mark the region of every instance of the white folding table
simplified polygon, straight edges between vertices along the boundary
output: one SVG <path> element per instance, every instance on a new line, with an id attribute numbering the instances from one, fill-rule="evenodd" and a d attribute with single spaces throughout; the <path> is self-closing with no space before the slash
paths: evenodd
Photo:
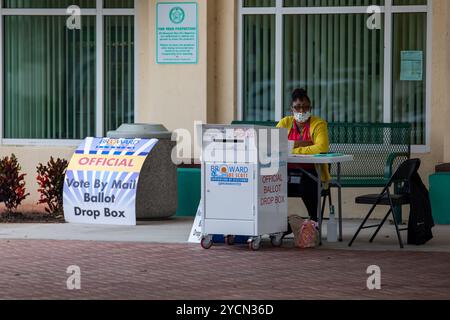
<path id="1" fill-rule="evenodd" d="M 342 199 L 341 188 L 342 190 L 341 181 L 341 163 L 353 161 L 353 156 L 349 155 L 335 155 L 337 156 L 329 155 L 290 155 L 288 159 L 289 164 L 314 164 L 317 172 L 317 177 L 313 176 L 308 171 L 298 168 L 313 179 L 313 180 L 317 182 L 318 202 L 317 211 L 318 209 L 317 218 L 318 216 L 319 230 L 320 244 L 322 244 L 322 209 L 321 198 L 323 186 L 322 187 L 321 170 L 321 164 L 326 164 L 328 165 L 333 164 L 337 164 L 337 181 L 333 181 L 336 183 L 338 190 L 338 205 L 339 227 L 339 241 L 343 242 L 342 229 Z"/>

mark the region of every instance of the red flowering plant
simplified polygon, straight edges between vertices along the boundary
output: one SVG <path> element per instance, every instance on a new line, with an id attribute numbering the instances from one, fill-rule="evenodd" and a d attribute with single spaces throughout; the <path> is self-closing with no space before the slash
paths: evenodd
<path id="1" fill-rule="evenodd" d="M 65 175 L 68 165 L 68 161 L 64 159 L 54 159 L 52 156 L 47 165 L 40 164 L 37 168 L 37 181 L 39 185 L 40 200 L 39 200 L 38 204 L 47 204 L 46 212 L 56 217 L 63 214 L 63 191 Z"/>
<path id="2" fill-rule="evenodd" d="M 5 157 L 0 160 L 0 201 L 4 202 L 7 210 L 8 214 L 10 214 L 17 209 L 20 204 L 25 200 L 29 193 L 26 193 L 25 182 L 25 178 L 26 174 L 20 174 L 21 168 L 15 155 L 13 153 L 10 157 Z"/>

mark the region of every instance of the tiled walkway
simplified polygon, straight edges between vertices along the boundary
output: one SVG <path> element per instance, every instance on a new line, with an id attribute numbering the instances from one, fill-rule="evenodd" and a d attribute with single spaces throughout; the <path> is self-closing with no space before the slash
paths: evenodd
<path id="1" fill-rule="evenodd" d="M 349 299 L 450 299 L 450 253 L 428 252 L 375 252 L 316 249 L 303 251 L 292 248 L 273 249 L 268 245 L 258 252 L 250 252 L 243 246 L 226 247 L 217 246 L 208 251 L 201 249 L 199 245 L 126 243 L 31 240 L 0 240 L 0 299 Z M 369 265 L 379 265 L 382 273 L 382 290 L 370 292 L 366 287 L 367 276 L 366 271 Z M 81 267 L 81 290 L 69 291 L 66 286 L 68 275 L 65 270 L 72 265 Z"/>

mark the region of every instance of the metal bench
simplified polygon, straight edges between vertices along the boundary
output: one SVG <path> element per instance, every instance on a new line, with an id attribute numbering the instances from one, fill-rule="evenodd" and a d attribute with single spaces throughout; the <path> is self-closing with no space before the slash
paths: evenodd
<path id="1" fill-rule="evenodd" d="M 384 187 L 401 163 L 410 158 L 411 152 L 411 124 L 377 124 L 373 123 L 361 124 L 335 123 L 328 123 L 330 142 L 330 152 L 353 155 L 355 161 L 342 164 L 341 175 L 342 173 L 342 187 L 353 188 L 376 187 Z M 331 172 L 332 176 L 336 175 L 336 168 L 332 168 Z"/>

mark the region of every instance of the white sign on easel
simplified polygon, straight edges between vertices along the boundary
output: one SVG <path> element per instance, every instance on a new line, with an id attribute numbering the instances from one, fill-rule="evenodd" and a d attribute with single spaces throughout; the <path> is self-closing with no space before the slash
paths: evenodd
<path id="1" fill-rule="evenodd" d="M 188 242 L 191 243 L 199 243 L 201 242 L 202 234 L 202 200 L 200 200 L 200 201 L 196 215 L 192 228 L 190 233 Z"/>
<path id="2" fill-rule="evenodd" d="M 64 181 L 64 216 L 66 221 L 70 223 L 136 226 L 136 194 L 142 169 L 147 158 L 152 156 L 151 151 L 160 142 L 156 139 L 120 139 L 87 137 L 75 151 L 69 164 Z"/>

